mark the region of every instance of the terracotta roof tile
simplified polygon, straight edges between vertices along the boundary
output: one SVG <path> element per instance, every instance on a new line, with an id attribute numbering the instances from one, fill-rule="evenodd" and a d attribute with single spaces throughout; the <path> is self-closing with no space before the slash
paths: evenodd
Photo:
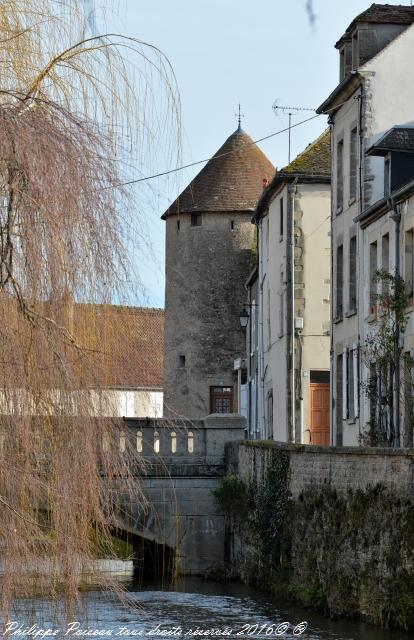
<path id="1" fill-rule="evenodd" d="M 89 362 L 93 369 L 95 381 L 104 387 L 140 388 L 163 388 L 163 350 L 164 328 L 164 311 L 160 309 L 106 305 L 75 304 L 73 310 L 73 333 L 80 346 L 90 350 Z"/>
<path id="2" fill-rule="evenodd" d="M 228 138 L 222 146 L 162 216 L 163 220 L 170 215 L 188 212 L 253 211 L 263 188 L 263 181 L 264 177 L 271 178 L 274 174 L 275 168 L 265 155 L 247 134 L 239 128 Z"/>

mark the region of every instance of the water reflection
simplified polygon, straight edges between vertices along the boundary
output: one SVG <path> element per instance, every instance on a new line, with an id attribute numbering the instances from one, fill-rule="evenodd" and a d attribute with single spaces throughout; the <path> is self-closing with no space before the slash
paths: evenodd
<path id="1" fill-rule="evenodd" d="M 127 602 L 120 602 L 108 594 L 91 590 L 78 604 L 75 620 L 79 623 L 78 635 L 68 633 L 63 611 L 56 611 L 56 601 L 41 599 L 20 599 L 12 612 L 11 619 L 23 625 L 36 624 L 44 628 L 48 626 L 56 631 L 54 638 L 85 637 L 99 637 L 94 631 L 107 631 L 104 637 L 163 637 L 154 632 L 159 624 L 161 629 L 179 628 L 181 632 L 166 637 L 199 638 L 197 630 L 222 629 L 231 628 L 231 638 L 276 638 L 274 633 L 237 636 L 244 625 L 276 625 L 286 620 L 295 625 L 302 621 L 308 621 L 308 629 L 300 637 L 309 640 L 408 640 L 411 634 L 400 632 L 390 632 L 379 630 L 367 625 L 350 621 L 332 621 L 324 617 L 300 608 L 282 606 L 268 597 L 240 584 L 220 584 L 193 578 L 182 578 L 171 586 L 141 585 L 132 580 L 130 571 L 119 571 L 119 579 L 122 580 L 127 591 Z M 282 637 L 289 639 L 294 637 L 291 630 Z M 9 637 L 35 637 L 34 633 Z"/>

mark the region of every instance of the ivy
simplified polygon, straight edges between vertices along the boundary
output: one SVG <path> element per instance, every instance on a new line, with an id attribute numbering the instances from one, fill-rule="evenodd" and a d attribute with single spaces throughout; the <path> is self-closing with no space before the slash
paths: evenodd
<path id="1" fill-rule="evenodd" d="M 245 483 L 235 475 L 231 474 L 225 476 L 219 485 L 212 492 L 218 506 L 230 520 L 242 520 L 248 515 L 248 491 Z"/>
<path id="2" fill-rule="evenodd" d="M 286 521 L 289 491 L 288 486 L 290 462 L 287 452 L 274 450 L 262 484 L 257 485 L 251 485 L 250 489 L 255 507 L 252 516 L 252 524 L 258 535 L 263 555 L 271 558 L 274 563 L 278 562 L 284 530 L 287 526 Z"/>
<path id="3" fill-rule="evenodd" d="M 400 345 L 400 336 L 405 330 L 408 320 L 407 309 L 411 296 L 407 290 L 406 283 L 401 276 L 392 274 L 384 270 L 378 270 L 375 276 L 376 281 L 381 283 L 382 293 L 376 296 L 377 302 L 376 308 L 377 318 L 373 330 L 368 333 L 362 348 L 362 357 L 369 375 L 361 384 L 362 389 L 370 402 L 371 412 L 366 431 L 360 438 L 361 444 L 373 446 L 395 446 L 394 402 L 396 394 L 404 394 L 409 386 L 410 391 L 409 396 L 412 405 L 412 391 L 411 371 L 413 367 L 413 358 L 408 354 L 403 354 Z M 396 377 L 397 370 L 403 375 L 409 376 L 397 390 Z M 414 413 L 411 409 L 406 430 L 407 434 L 412 431 L 412 417 Z"/>

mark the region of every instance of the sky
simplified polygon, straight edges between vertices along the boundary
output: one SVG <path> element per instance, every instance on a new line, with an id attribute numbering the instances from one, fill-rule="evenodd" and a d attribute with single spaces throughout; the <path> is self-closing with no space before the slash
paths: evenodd
<path id="1" fill-rule="evenodd" d="M 255 141 L 288 126 L 288 116 L 282 110 L 276 113 L 272 108 L 274 104 L 315 110 L 338 84 L 339 68 L 338 51 L 333 47 L 353 18 L 372 4 L 364 0 L 312 0 L 314 20 L 310 19 L 306 0 L 254 0 L 119 0 L 115 12 L 107 16 L 107 27 L 156 45 L 169 59 L 177 80 L 181 103 L 181 141 L 182 165 L 211 157 L 237 127 L 236 111 L 240 102 L 243 115 L 242 127 Z M 159 218 L 169 205 L 204 165 L 177 172 L 172 179 L 148 181 L 145 192 L 140 184 L 137 194 L 137 215 L 146 220 L 146 241 L 132 247 L 133 258 L 145 289 L 144 295 L 137 287 L 131 297 L 136 303 L 160 307 L 164 306 L 164 222 Z M 327 117 L 321 116 L 292 130 L 292 159 L 327 127 Z M 284 133 L 273 137 L 259 145 L 276 167 L 283 167 L 288 161 L 288 136 Z M 158 157 L 156 169 L 160 172 L 174 168 L 170 158 Z M 314 114 L 309 111 L 294 111 L 292 125 Z"/>

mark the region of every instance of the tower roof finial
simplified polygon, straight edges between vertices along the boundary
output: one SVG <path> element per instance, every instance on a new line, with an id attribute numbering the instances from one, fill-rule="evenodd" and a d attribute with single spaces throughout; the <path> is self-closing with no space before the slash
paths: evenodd
<path id="1" fill-rule="evenodd" d="M 235 114 L 235 116 L 238 120 L 238 127 L 237 131 L 242 131 L 241 124 L 241 119 L 245 117 L 244 114 L 241 113 L 241 105 L 239 102 L 238 107 L 238 113 Z"/>

